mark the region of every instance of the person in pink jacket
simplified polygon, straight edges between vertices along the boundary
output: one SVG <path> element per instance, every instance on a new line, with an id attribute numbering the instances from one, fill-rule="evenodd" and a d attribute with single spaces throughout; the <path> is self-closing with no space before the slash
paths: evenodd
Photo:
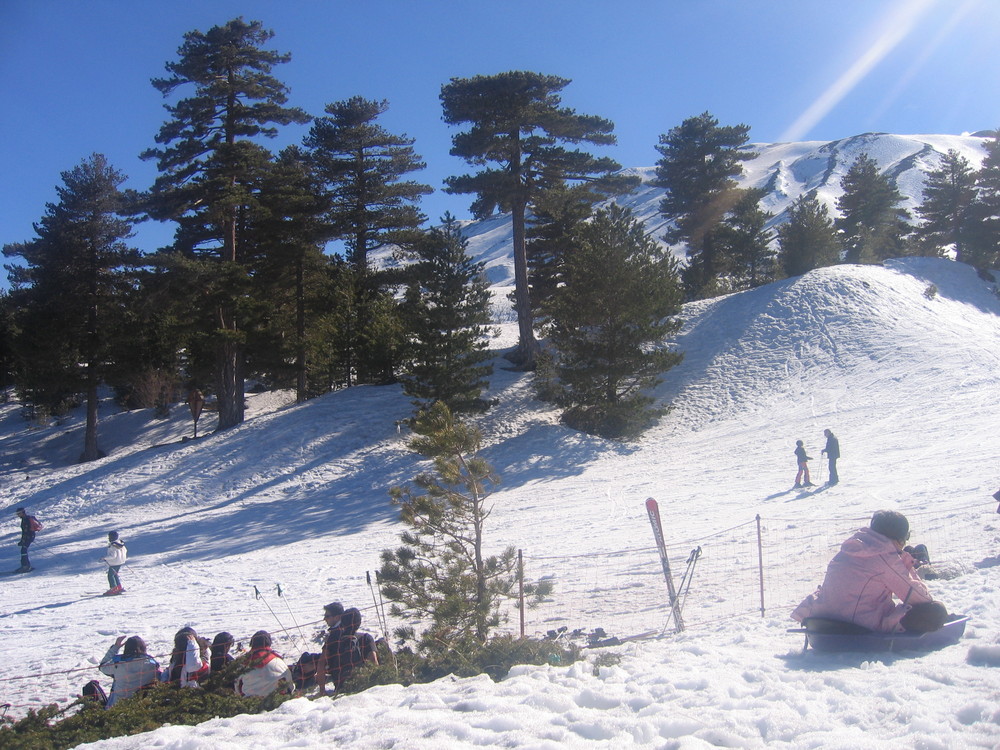
<path id="1" fill-rule="evenodd" d="M 801 623 L 810 618 L 821 618 L 850 623 L 878 632 L 929 632 L 941 628 L 947 617 L 947 609 L 939 602 L 934 601 L 926 585 L 917 575 L 913 557 L 902 549 L 909 536 L 909 524 L 905 516 L 895 511 L 878 511 L 873 516 L 868 528 L 860 529 L 842 544 L 840 550 L 830 562 L 822 585 L 798 605 L 790 616 Z"/>

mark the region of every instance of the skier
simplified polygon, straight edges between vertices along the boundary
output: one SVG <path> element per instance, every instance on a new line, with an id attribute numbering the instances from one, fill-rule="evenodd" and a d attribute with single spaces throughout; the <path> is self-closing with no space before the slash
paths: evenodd
<path id="1" fill-rule="evenodd" d="M 821 451 L 821 455 L 826 455 L 828 459 L 829 471 L 829 475 L 827 483 L 830 486 L 835 485 L 839 482 L 839 478 L 836 465 L 840 455 L 839 441 L 830 429 L 825 429 L 826 443 L 825 448 Z"/>
<path id="2" fill-rule="evenodd" d="M 115 595 L 124 593 L 119 574 L 120 569 L 127 559 L 127 550 L 124 542 L 120 540 L 118 532 L 112 530 L 108 535 L 108 545 L 106 555 L 100 559 L 108 566 L 107 575 L 110 589 L 103 595 Z"/>
<path id="3" fill-rule="evenodd" d="M 815 486 L 810 480 L 809 468 L 807 462 L 813 459 L 806 455 L 802 440 L 797 440 L 794 452 L 797 460 L 798 471 L 796 475 L 794 487 L 797 488 Z M 802 481 L 804 477 L 804 484 Z"/>
<path id="4" fill-rule="evenodd" d="M 42 525 L 35 516 L 28 515 L 24 507 L 18 507 L 15 512 L 20 519 L 21 531 L 21 537 L 18 543 L 20 550 L 20 567 L 13 572 L 16 573 L 24 573 L 34 570 L 29 561 L 28 549 L 35 538 L 36 532 L 42 529 Z"/>
<path id="5" fill-rule="evenodd" d="M 947 619 L 947 611 L 943 604 L 933 599 L 926 585 L 916 573 L 913 557 L 903 549 L 909 535 L 909 524 L 905 516 L 895 511 L 876 511 L 868 527 L 860 529 L 843 543 L 840 550 L 830 562 L 822 585 L 792 612 L 792 618 L 800 622 L 810 618 L 831 619 L 864 627 L 877 632 L 928 632 L 939 629 Z M 894 603 L 893 594 L 901 601 Z"/>

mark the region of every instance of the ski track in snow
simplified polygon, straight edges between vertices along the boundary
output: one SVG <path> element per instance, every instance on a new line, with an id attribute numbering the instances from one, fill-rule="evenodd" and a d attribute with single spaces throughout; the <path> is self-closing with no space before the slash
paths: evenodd
<path id="1" fill-rule="evenodd" d="M 523 547 L 529 575 L 555 577 L 554 596 L 528 614 L 528 631 L 601 627 L 619 637 L 667 626 L 665 588 L 643 504 L 649 495 L 658 499 L 676 578 L 695 543 L 704 549 L 685 606 L 686 632 L 594 651 L 574 666 L 516 667 L 505 680 L 445 678 L 427 686 L 386 686 L 334 700 L 293 700 L 271 714 L 237 717 L 92 744 L 98 748 L 359 748 L 588 747 L 991 748 L 1000 741 L 1000 516 L 995 514 L 1000 312 L 996 290 L 966 267 L 935 259 L 906 259 L 881 266 L 836 266 L 738 295 L 687 305 L 678 347 L 686 356 L 654 392 L 676 408 L 635 444 L 615 444 L 566 430 L 554 410 L 532 399 L 531 378 L 497 366 L 489 395 L 500 403 L 480 420 L 486 456 L 503 476 L 488 527 L 489 548 Z M 31 552 L 37 572 L 1 579 L 0 635 L 16 648 L 0 669 L 0 697 L 15 715 L 53 700 L 65 704 L 96 671 L 97 662 L 116 636 L 139 633 L 155 654 L 165 654 L 176 630 L 190 624 L 206 637 L 225 629 L 244 641 L 259 627 L 277 632 L 278 649 L 292 658 L 311 648 L 324 603 L 336 599 L 364 609 L 367 628 L 379 633 L 364 572 L 377 569 L 379 552 L 398 543 L 399 527 L 387 491 L 427 466 L 408 450 L 396 425 L 412 408 L 397 387 L 359 387 L 294 406 L 286 393 L 252 395 L 248 423 L 216 436 L 204 419 L 194 442 L 186 409 L 178 404 L 167 421 L 149 421 L 147 413 L 102 414 L 101 434 L 110 456 L 88 465 L 68 464 L 83 435 L 78 416 L 44 429 L 28 428 L 12 404 L 0 411 L 0 486 L 8 519 L 1 542 L 16 566 L 14 506 L 25 505 L 46 524 Z M 801 636 L 786 633 L 789 607 L 815 588 L 835 547 L 878 508 L 896 508 L 909 515 L 914 534 L 955 577 L 929 582 L 951 611 L 973 616 L 960 644 L 923 655 L 802 654 Z M 792 492 L 794 441 L 805 440 L 815 483 L 824 476 L 822 430 L 829 427 L 842 439 L 841 485 L 811 493 Z M 123 597 L 102 599 L 104 536 L 119 529 L 130 550 Z M 753 520 L 759 513 L 766 542 L 767 608 L 757 611 Z M 616 665 L 597 666 L 597 657 L 610 651 L 622 657 Z M 505 326 L 497 347 L 513 344 L 512 326 Z"/>

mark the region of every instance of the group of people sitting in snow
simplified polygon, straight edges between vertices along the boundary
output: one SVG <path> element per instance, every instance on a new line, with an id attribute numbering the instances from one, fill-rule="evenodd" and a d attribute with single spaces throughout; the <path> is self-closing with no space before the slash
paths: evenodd
<path id="1" fill-rule="evenodd" d="M 320 695 L 326 695 L 328 682 L 337 692 L 355 668 L 366 662 L 378 664 L 375 640 L 369 633 L 358 632 L 363 617 L 357 608 L 345 609 L 338 601 L 324 606 L 324 618 L 327 628 L 322 649 L 319 653 L 305 653 L 291 667 L 273 648 L 269 632 L 259 630 L 251 637 L 248 654 L 239 657 L 240 665 L 229 685 L 238 695 L 262 697 L 277 693 L 288 694 L 317 685 Z M 116 638 L 99 665 L 100 672 L 113 678 L 113 687 L 106 699 L 94 680 L 85 692 L 109 707 L 159 682 L 169 682 L 181 688 L 195 687 L 210 674 L 222 672 L 237 659 L 230 652 L 236 640 L 227 632 L 218 633 L 211 643 L 198 635 L 192 627 L 185 627 L 176 633 L 169 661 L 164 668 L 148 653 L 144 640 L 137 635 Z"/>

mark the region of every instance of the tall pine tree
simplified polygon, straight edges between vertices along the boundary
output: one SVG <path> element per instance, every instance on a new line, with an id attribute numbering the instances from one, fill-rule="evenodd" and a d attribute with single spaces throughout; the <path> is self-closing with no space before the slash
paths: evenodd
<path id="1" fill-rule="evenodd" d="M 533 72 L 512 71 L 490 76 L 454 78 L 442 88 L 440 97 L 446 122 L 453 125 L 468 124 L 468 129 L 454 136 L 451 154 L 483 168 L 477 173 L 450 177 L 446 180 L 447 192 L 477 194 L 471 210 L 478 219 L 491 215 L 496 209 L 511 213 L 515 276 L 515 302 L 519 331 L 519 344 L 511 359 L 525 369 L 533 369 L 538 347 L 534 334 L 526 251 L 526 215 L 539 192 L 569 182 L 591 182 L 610 179 L 621 166 L 611 158 L 594 156 L 582 150 L 566 148 L 570 144 L 612 145 L 616 142 L 611 121 L 595 116 L 577 114 L 573 109 L 561 106 L 560 92 L 571 82 L 567 79 Z"/>
<path id="2" fill-rule="evenodd" d="M 682 355 L 670 349 L 666 340 L 678 331 L 681 323 L 672 317 L 679 313 L 682 298 L 676 260 L 650 237 L 628 209 L 613 205 L 596 213 L 591 221 L 578 227 L 576 249 L 565 260 L 564 284 L 557 289 L 548 306 L 550 342 L 555 349 L 556 372 L 563 391 L 560 401 L 571 405 L 562 418 L 574 428 L 612 438 L 630 438 L 645 429 L 663 410 L 654 408 L 646 391 L 659 383 L 659 375 L 679 363 Z"/>
<path id="3" fill-rule="evenodd" d="M 915 231 L 916 245 L 924 255 L 942 255 L 946 249 L 952 250 L 956 261 L 969 262 L 970 249 L 974 251 L 977 224 L 975 210 L 977 198 L 976 175 L 969 162 L 954 149 L 950 149 L 942 159 L 940 167 L 928 173 L 921 204 L 916 210 L 922 221 Z"/>
<path id="4" fill-rule="evenodd" d="M 836 203 L 841 216 L 835 220 L 835 225 L 840 232 L 846 263 L 878 263 L 888 258 L 899 257 L 907 254 L 906 238 L 910 234 L 909 213 L 902 205 L 903 197 L 889 175 L 880 172 L 877 163 L 866 154 L 861 154 L 850 167 L 841 182 L 843 193 Z"/>
<path id="5" fill-rule="evenodd" d="M 353 98 L 327 105 L 327 116 L 316 119 L 304 142 L 315 170 L 331 201 L 329 216 L 332 239 L 343 241 L 356 285 L 352 298 L 354 307 L 349 313 L 351 325 L 347 332 L 351 337 L 343 351 L 349 358 L 346 368 L 349 386 L 353 376 L 360 382 L 385 382 L 391 378 L 394 362 L 387 360 L 387 351 L 379 331 L 387 322 L 385 280 L 370 267 L 369 254 L 386 246 L 406 243 L 419 234 L 418 228 L 426 219 L 418 209 L 419 200 L 433 189 L 406 177 L 426 167 L 413 149 L 414 139 L 391 133 L 376 122 L 388 109 L 388 102 Z"/>
<path id="6" fill-rule="evenodd" d="M 98 387 L 114 363 L 116 338 L 125 335 L 121 304 L 127 291 L 135 286 L 141 255 L 126 242 L 132 235 L 132 221 L 121 216 L 124 206 L 120 187 L 126 178 L 100 154 L 94 154 L 74 169 L 62 173 L 63 184 L 57 187 L 58 202 L 48 204 L 41 220 L 35 225 L 36 239 L 3 247 L 4 256 L 22 258 L 24 266 L 7 265 L 18 312 L 21 386 L 30 400 L 52 407 L 79 391 L 86 394 L 87 419 L 81 461 L 91 461 L 103 455 L 98 444 Z"/>
<path id="7" fill-rule="evenodd" d="M 986 269 L 995 268 L 1000 264 L 1000 129 L 985 143 L 986 155 L 980 168 L 976 173 L 976 183 L 978 198 L 974 211 L 974 215 L 978 223 L 974 240 L 975 248 L 970 263 L 978 268 Z"/>
<path id="8" fill-rule="evenodd" d="M 789 208 L 787 221 L 780 225 L 777 230 L 779 249 L 778 260 L 786 276 L 801 275 L 813 269 L 838 263 L 840 258 L 840 246 L 835 227 L 826 206 L 818 200 L 815 190 L 799 197 Z"/>
<path id="9" fill-rule="evenodd" d="M 758 188 L 738 190 L 736 202 L 719 226 L 717 241 L 727 262 L 725 283 L 730 291 L 739 291 L 754 288 L 775 280 L 777 272 L 775 253 L 771 246 L 773 234 L 766 225 L 774 216 L 759 206 L 765 191 Z"/>
<path id="10" fill-rule="evenodd" d="M 270 155 L 253 139 L 276 136 L 278 126 L 310 119 L 300 109 L 286 107 L 287 88 L 270 73 L 275 65 L 287 62 L 291 56 L 263 48 L 273 35 L 258 22 L 238 18 L 204 32 L 194 31 L 186 33 L 176 61 L 165 64 L 169 76 L 152 80 L 154 87 L 167 97 L 178 90 L 190 91 L 190 95 L 165 106 L 170 116 L 155 138 L 160 147 L 145 151 L 143 158 L 156 159 L 160 173 L 148 197 L 148 212 L 155 218 L 179 223 L 174 249 L 182 257 L 168 262 L 172 269 L 186 262 L 186 273 L 196 286 L 190 304 L 209 303 L 211 307 L 203 312 L 203 319 L 211 328 L 216 360 L 215 374 L 219 407 L 219 430 L 229 428 L 244 420 L 244 336 L 241 301 L 246 300 L 251 261 L 245 238 L 245 216 L 257 199 L 257 181 L 267 168 Z"/>
<path id="11" fill-rule="evenodd" d="M 688 299 L 707 297 L 725 291 L 719 280 L 728 270 L 730 263 L 715 234 L 725 216 L 739 200 L 736 180 L 743 172 L 742 162 L 754 158 L 756 154 L 746 149 L 750 127 L 746 125 L 720 126 L 717 119 L 707 111 L 698 116 L 687 119 L 661 136 L 656 147 L 661 156 L 656 165 L 656 185 L 667 190 L 659 208 L 663 216 L 674 225 L 664 238 L 672 244 L 682 242 L 686 245 L 688 262 L 682 273 Z"/>
<path id="12" fill-rule="evenodd" d="M 443 402 L 453 411 L 480 410 L 487 406 L 481 397 L 493 368 L 485 363 L 489 358 L 488 343 L 491 295 L 482 264 L 474 261 L 467 253 L 467 243 L 453 217 L 445 215 L 442 228 L 433 228 L 412 245 L 411 253 L 417 261 L 409 268 L 414 279 L 407 288 L 402 306 L 411 340 L 401 381 L 405 393 L 413 398 L 417 408 L 425 409 L 435 402 Z"/>

